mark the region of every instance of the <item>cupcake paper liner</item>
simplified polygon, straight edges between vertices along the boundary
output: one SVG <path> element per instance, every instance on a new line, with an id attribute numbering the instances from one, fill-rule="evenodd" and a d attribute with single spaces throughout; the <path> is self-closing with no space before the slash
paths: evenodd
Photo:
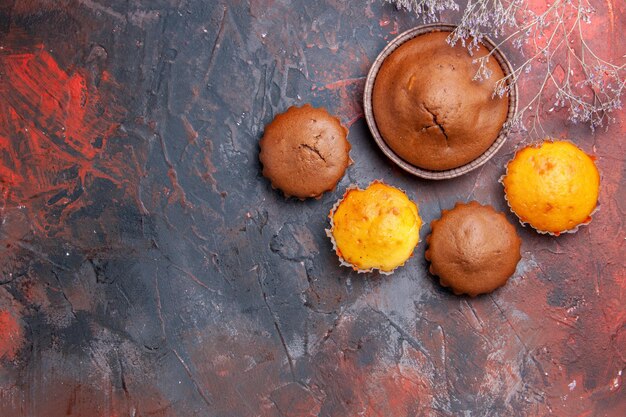
<path id="1" fill-rule="evenodd" d="M 599 211 L 600 207 L 599 198 L 593 211 L 589 215 L 587 221 L 577 224 L 574 228 L 561 231 L 557 233 L 549 231 L 541 230 L 533 226 L 530 222 L 524 222 L 512 207 L 508 199 L 504 182 L 504 178 L 509 174 L 508 169 L 509 164 L 515 159 L 520 151 L 527 148 L 539 148 L 544 142 L 554 142 L 554 138 L 547 138 L 539 143 L 531 143 L 517 148 L 514 155 L 505 165 L 505 173 L 497 180 L 504 187 L 504 198 L 510 211 L 516 216 L 520 224 L 524 227 L 528 226 L 540 234 L 545 234 L 557 237 L 565 233 L 572 234 L 577 232 L 581 226 L 586 226 L 591 223 L 595 214 Z M 570 143 L 580 149 L 575 143 L 569 140 L 558 140 L 561 141 Z M 600 184 L 602 177 L 600 171 L 597 167 L 600 178 Z M 593 157 L 585 152 L 589 157 L 593 158 Z"/>
<path id="2" fill-rule="evenodd" d="M 329 213 L 330 228 L 325 230 L 326 234 L 330 239 L 332 243 L 334 253 L 339 257 L 340 265 L 349 267 L 358 273 L 370 273 L 376 271 L 383 275 L 391 275 L 399 268 L 405 265 L 408 260 L 414 255 L 415 248 L 413 250 L 407 260 L 390 271 L 385 271 L 375 267 L 368 269 L 361 269 L 349 262 L 343 257 L 332 232 L 334 228 L 334 223 L 333 216 L 337 209 L 351 191 L 356 190 L 364 191 L 355 184 L 351 184 L 346 190 L 341 198 L 334 204 Z M 374 180 L 367 185 L 366 189 L 372 185 L 378 183 L 401 190 L 406 196 L 406 192 L 401 188 L 392 186 L 381 180 Z M 422 221 L 418 230 L 418 234 L 423 224 Z M 419 245 L 419 239 L 415 247 Z M 413 202 L 418 208 L 417 204 Z"/>

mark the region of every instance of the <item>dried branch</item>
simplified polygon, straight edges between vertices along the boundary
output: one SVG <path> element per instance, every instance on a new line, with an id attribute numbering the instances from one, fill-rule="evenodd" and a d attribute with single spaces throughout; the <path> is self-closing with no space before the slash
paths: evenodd
<path id="1" fill-rule="evenodd" d="M 535 68 L 540 74 L 540 83 L 536 93 L 522 106 L 512 124 L 514 128 L 529 130 L 537 136 L 545 136 L 541 121 L 543 116 L 564 108 L 568 113 L 568 120 L 577 123 L 588 123 L 592 130 L 615 121 L 611 114 L 615 110 L 621 108 L 621 96 L 626 84 L 626 63 L 616 64 L 601 58 L 589 45 L 585 39 L 583 25 L 590 24 L 595 11 L 588 0 L 556 0 L 545 5 L 545 10 L 539 11 L 532 9 L 528 0 L 469 0 L 456 29 L 447 40 L 452 45 L 459 41 L 472 53 L 485 36 L 500 39 L 497 46 L 509 44 L 526 58 L 512 73 L 497 82 L 495 94 L 505 96 L 518 81 Z M 408 1 L 404 0 L 384 0 L 395 3 L 398 7 L 408 8 L 406 3 L 411 3 L 412 10 L 422 17 L 426 14 L 428 21 L 439 21 L 440 13 L 446 10 L 458 10 L 458 5 L 451 6 L 445 2 L 433 0 Z M 491 53 L 474 61 L 479 65 L 474 79 L 481 80 L 492 76 L 486 64 L 491 57 Z"/>
<path id="2" fill-rule="evenodd" d="M 412 11 L 420 17 L 421 17 L 424 23 L 438 22 L 439 20 L 440 13 L 447 10 L 451 10 L 455 11 L 459 9 L 458 4 L 453 0 L 383 0 L 388 3 L 395 3 L 398 9 L 405 9 L 410 12 Z"/>

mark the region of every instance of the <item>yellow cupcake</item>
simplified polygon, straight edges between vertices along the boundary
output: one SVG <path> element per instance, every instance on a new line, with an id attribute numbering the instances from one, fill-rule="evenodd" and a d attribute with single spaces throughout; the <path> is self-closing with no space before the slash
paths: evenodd
<path id="1" fill-rule="evenodd" d="M 411 201 L 404 192 L 394 187 L 375 181 L 364 190 L 355 187 L 347 190 L 342 199 L 337 202 L 329 214 L 331 229 L 326 231 L 332 241 L 342 264 L 361 272 L 370 272 L 375 269 L 385 274 L 390 274 L 399 266 L 403 265 L 412 254 L 419 240 L 419 230 L 422 224 L 416 204 Z"/>
<path id="2" fill-rule="evenodd" d="M 519 218 L 522 223 L 528 223 L 539 232 L 557 235 L 563 232 L 575 232 L 578 226 L 590 222 L 592 213 L 596 207 L 598 199 L 600 176 L 592 158 L 570 142 L 564 141 L 546 141 L 538 146 L 529 146 L 518 151 L 513 159 L 508 163 L 506 173 L 500 180 L 504 186 L 505 196 L 511 209 Z"/>

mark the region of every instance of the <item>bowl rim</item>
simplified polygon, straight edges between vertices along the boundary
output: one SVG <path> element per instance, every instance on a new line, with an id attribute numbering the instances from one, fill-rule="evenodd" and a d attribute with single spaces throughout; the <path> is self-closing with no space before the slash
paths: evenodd
<path id="1" fill-rule="evenodd" d="M 366 80 L 363 99 L 365 119 L 375 141 L 384 154 L 402 169 L 416 176 L 427 179 L 437 180 L 453 178 L 467 173 L 483 165 L 495 155 L 505 142 L 510 131 L 508 127 L 516 115 L 518 107 L 518 88 L 516 82 L 512 87 L 508 95 L 509 100 L 507 117 L 496 139 L 484 153 L 469 163 L 453 169 L 439 171 L 423 169 L 408 162 L 395 153 L 384 140 L 377 127 L 374 117 L 372 103 L 372 96 L 374 83 L 381 66 L 385 59 L 402 44 L 418 36 L 428 33 L 435 32 L 452 31 L 458 27 L 452 24 L 434 23 L 414 27 L 402 33 L 387 44 L 377 57 L 370 68 Z M 480 42 L 490 51 L 494 51 L 492 55 L 501 67 L 506 77 L 513 73 L 513 67 L 507 58 L 492 40 L 485 36 Z"/>

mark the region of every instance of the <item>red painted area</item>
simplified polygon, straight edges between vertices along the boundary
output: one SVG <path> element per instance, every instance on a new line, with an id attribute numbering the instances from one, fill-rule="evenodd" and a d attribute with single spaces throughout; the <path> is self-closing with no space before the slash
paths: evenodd
<path id="1" fill-rule="evenodd" d="M 117 185 L 122 185 L 124 168 L 104 157 L 107 141 L 115 132 L 124 113 L 104 91 L 111 92 L 115 86 L 107 73 L 100 74 L 100 83 L 97 88 L 85 69 L 63 69 L 51 54 L 39 46 L 34 51 L 15 53 L 8 52 L 0 55 L 0 67 L 5 75 L 0 88 L 0 184 L 5 207 L 23 206 L 30 209 L 34 218 L 34 225 L 43 231 L 52 221 L 47 216 L 52 206 L 61 207 L 65 214 L 81 206 L 81 190 L 95 177 L 107 179 Z"/>
<path id="2" fill-rule="evenodd" d="M 119 417 L 134 416 L 175 417 L 179 416 L 172 408 L 170 404 L 151 386 L 142 386 L 142 398 L 129 397 L 129 394 L 119 387 L 115 386 L 97 371 L 80 382 L 60 377 L 54 374 L 47 377 L 55 383 L 42 384 L 37 387 L 42 390 L 42 397 L 38 401 L 26 400 L 30 415 L 52 417 Z M 16 413 L 1 415 L 21 415 Z"/>
<path id="3" fill-rule="evenodd" d="M 361 415 L 368 417 L 375 417 L 387 415 L 401 416 L 410 415 L 428 415 L 432 413 L 435 400 L 432 390 L 432 385 L 425 372 L 421 372 L 419 368 L 408 363 L 404 363 L 372 374 L 364 382 L 364 391 L 361 395 L 366 398 L 365 407 Z M 423 363 L 424 359 L 420 357 L 414 351 L 406 354 L 417 364 Z"/>
<path id="4" fill-rule="evenodd" d="M 24 341 L 23 332 L 22 328 L 17 318 L 15 317 L 9 312 L 5 310 L 0 310 L 0 359 L 14 360 Z"/>
<path id="5" fill-rule="evenodd" d="M 108 104 L 101 100 L 96 90 L 88 87 L 86 74 L 80 71 L 69 74 L 61 68 L 50 54 L 42 50 L 36 53 L 2 56 L 2 64 L 8 73 L 4 91 L 3 105 L 13 109 L 16 118 L 23 119 L 30 118 L 37 129 L 41 133 L 63 139 L 63 144 L 58 144 L 54 150 L 60 150 L 67 154 L 77 153 L 87 160 L 93 159 L 106 144 L 106 141 L 118 125 L 110 121 L 112 115 Z M 37 150 L 42 150 L 45 145 L 36 136 L 33 140 Z M 101 145 L 96 143 L 99 140 L 103 141 Z M 10 133 L 4 128 L 4 134 Z"/>

